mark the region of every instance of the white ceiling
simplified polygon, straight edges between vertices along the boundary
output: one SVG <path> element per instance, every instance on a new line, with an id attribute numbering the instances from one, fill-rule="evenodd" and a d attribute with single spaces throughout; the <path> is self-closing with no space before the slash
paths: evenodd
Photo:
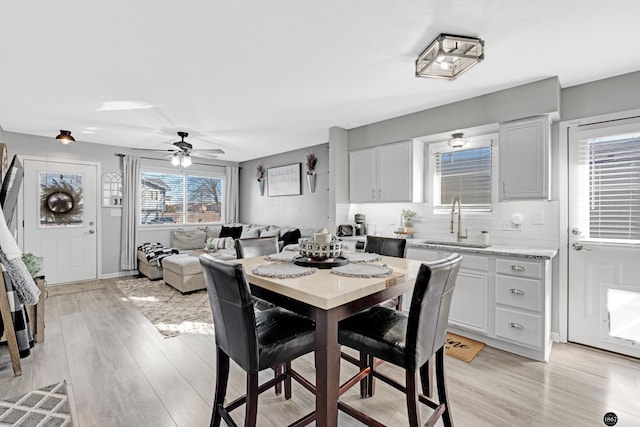
<path id="1" fill-rule="evenodd" d="M 223 148 L 222 160 L 242 161 L 327 142 L 329 128 L 336 125 L 347 129 L 557 75 L 563 88 L 640 69 L 637 43 L 640 38 L 640 0 L 541 0 L 448 0 L 296 0 L 200 0 L 182 1 L 168 0 L 52 1 L 4 1 L 0 7 L 0 125 L 6 131 L 55 137 L 60 129 L 69 129 L 79 141 L 128 147 L 161 148 L 179 129 L 192 134 L 187 140 L 197 148 Z M 455 81 L 414 78 L 414 59 L 441 32 L 484 38 L 486 59 Z"/>

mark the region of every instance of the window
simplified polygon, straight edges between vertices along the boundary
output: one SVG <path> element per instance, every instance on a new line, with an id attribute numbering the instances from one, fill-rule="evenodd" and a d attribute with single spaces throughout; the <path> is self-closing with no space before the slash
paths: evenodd
<path id="1" fill-rule="evenodd" d="M 451 205 L 455 197 L 459 197 L 463 207 L 467 211 L 491 211 L 494 190 L 492 170 L 492 158 L 493 152 L 492 139 L 487 137 L 469 141 L 463 149 L 455 150 L 450 149 L 446 142 L 433 144 L 430 146 L 431 160 L 433 175 L 433 203 L 436 211 L 450 210 Z"/>
<path id="2" fill-rule="evenodd" d="M 589 174 L 589 214 L 590 238 L 622 240 L 640 240 L 640 135 L 618 135 L 600 138 L 594 138 L 583 141 L 583 147 L 586 144 Z"/>
<path id="3" fill-rule="evenodd" d="M 141 224 L 188 224 L 219 223 L 223 221 L 223 200 L 222 191 L 224 178 L 217 176 L 200 176 L 163 173 L 161 172 L 141 172 Z"/>

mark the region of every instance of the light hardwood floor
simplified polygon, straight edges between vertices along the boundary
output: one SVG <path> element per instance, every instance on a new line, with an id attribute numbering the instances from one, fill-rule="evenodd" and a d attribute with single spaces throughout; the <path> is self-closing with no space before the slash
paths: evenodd
<path id="1" fill-rule="evenodd" d="M 0 347 L 0 398 L 12 397 L 64 379 L 68 382 L 75 426 L 185 426 L 208 426 L 213 398 L 215 355 L 212 330 L 164 339 L 138 310 L 125 299 L 112 280 L 106 280 L 106 289 L 53 297 L 46 301 L 46 341 L 35 346 L 31 356 L 22 360 L 24 375 L 14 378 L 6 346 Z M 481 351 L 471 364 L 447 357 L 448 382 L 455 426 L 603 426 L 603 415 L 611 410 L 619 416 L 617 427 L 640 426 L 640 361 L 570 344 L 554 344 L 548 365 L 488 347 Z M 313 396 L 294 383 L 294 394 L 290 402 L 268 390 L 260 397 L 258 426 L 285 426 L 313 409 Z M 379 381 L 376 395 L 371 399 L 360 399 L 355 387 L 342 398 L 390 426 L 407 425 L 404 397 Z M 228 395 L 234 397 L 244 392 L 244 374 L 233 364 Z M 313 359 L 308 356 L 294 362 L 294 367 L 310 379 L 314 378 Z M 361 424 L 341 413 L 339 422 L 340 426 L 356 426 Z M 401 371 L 385 364 L 384 369 L 402 379 Z M 354 372 L 353 368 L 343 361 L 342 369 L 345 377 Z M 233 412 L 237 422 L 243 419 L 243 407 Z"/>

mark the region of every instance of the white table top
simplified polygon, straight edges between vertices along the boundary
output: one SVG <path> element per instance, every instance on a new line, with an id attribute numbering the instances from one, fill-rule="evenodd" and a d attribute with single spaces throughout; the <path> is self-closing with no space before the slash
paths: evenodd
<path id="1" fill-rule="evenodd" d="M 393 268 L 393 273 L 387 277 L 377 278 L 362 278 L 348 277 L 332 274 L 330 269 L 320 269 L 311 275 L 295 278 L 281 279 L 259 276 L 252 273 L 256 266 L 270 263 L 261 257 L 236 260 L 243 265 L 249 282 L 253 284 L 283 295 L 325 310 L 328 310 L 385 289 L 408 280 L 414 281 L 418 271 L 421 261 L 400 258 L 386 257 L 376 264 L 386 264 Z"/>

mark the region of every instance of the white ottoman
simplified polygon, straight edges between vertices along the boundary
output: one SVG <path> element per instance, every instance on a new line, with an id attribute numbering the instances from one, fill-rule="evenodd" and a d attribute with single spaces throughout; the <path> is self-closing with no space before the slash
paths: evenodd
<path id="1" fill-rule="evenodd" d="M 162 262 L 163 272 L 163 278 L 164 282 L 170 285 L 182 293 L 186 293 L 204 289 L 206 289 L 203 272 L 198 257 L 182 254 L 165 257 Z"/>

